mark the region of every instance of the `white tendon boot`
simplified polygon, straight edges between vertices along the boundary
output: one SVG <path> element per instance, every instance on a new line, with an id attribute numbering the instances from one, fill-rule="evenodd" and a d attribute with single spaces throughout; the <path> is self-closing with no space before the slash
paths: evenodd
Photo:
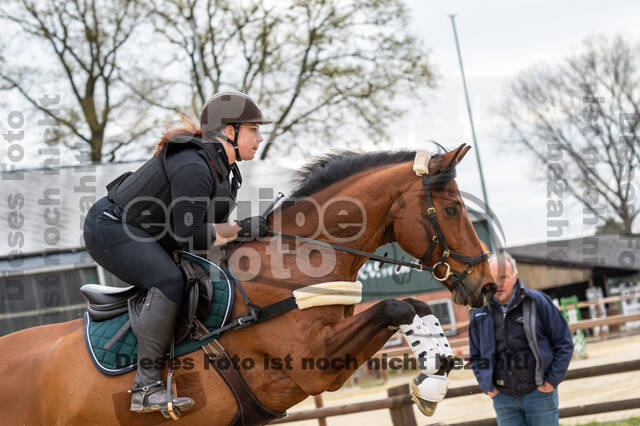
<path id="1" fill-rule="evenodd" d="M 448 358 L 453 356 L 450 346 L 438 319 L 433 315 L 428 315 L 421 318 L 416 315 L 410 325 L 400 325 L 400 329 L 419 362 L 422 372 L 411 381 L 411 388 L 413 399 L 421 412 L 427 416 L 433 416 L 438 403 L 444 398 L 448 389 L 449 380 L 440 361 L 441 356 Z"/>

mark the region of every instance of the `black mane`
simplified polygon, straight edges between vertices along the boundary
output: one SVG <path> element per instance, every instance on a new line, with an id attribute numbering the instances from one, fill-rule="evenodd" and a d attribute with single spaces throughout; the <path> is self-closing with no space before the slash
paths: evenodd
<path id="1" fill-rule="evenodd" d="M 291 198 L 305 197 L 324 189 L 333 184 L 362 171 L 384 165 L 390 165 L 414 160 L 416 152 L 403 150 L 391 152 L 387 151 L 366 153 L 358 153 L 347 151 L 335 152 L 318 158 L 306 165 L 297 173 L 295 189 L 292 194 Z"/>

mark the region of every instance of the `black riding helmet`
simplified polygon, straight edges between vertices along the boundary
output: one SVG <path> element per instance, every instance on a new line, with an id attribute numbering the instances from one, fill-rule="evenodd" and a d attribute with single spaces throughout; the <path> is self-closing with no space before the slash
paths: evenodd
<path id="1" fill-rule="evenodd" d="M 272 123 L 272 120 L 265 119 L 260 108 L 254 100 L 247 95 L 243 93 L 235 91 L 224 91 L 215 94 L 209 98 L 205 104 L 201 113 L 200 122 L 202 131 L 205 138 L 213 139 L 218 136 L 233 145 L 236 155 L 236 161 L 241 161 L 237 142 L 240 124 L 244 123 L 267 124 Z M 222 133 L 222 127 L 229 124 L 234 125 L 235 131 L 234 140 L 232 140 Z"/>

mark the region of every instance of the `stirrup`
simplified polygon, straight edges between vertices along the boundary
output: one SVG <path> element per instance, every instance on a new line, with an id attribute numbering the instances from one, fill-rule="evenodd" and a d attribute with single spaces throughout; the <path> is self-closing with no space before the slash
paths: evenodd
<path id="1" fill-rule="evenodd" d="M 141 400 L 140 404 L 132 405 L 131 412 L 147 413 L 159 411 L 167 418 L 177 420 L 181 414 L 181 412 L 193 407 L 194 403 L 193 399 L 189 398 L 179 397 L 172 391 L 170 382 L 168 381 L 169 386 L 166 394 L 164 394 L 166 402 L 158 404 L 151 404 L 147 398 L 151 394 L 164 393 L 164 385 L 162 381 L 157 381 L 149 385 L 143 386 L 134 386 L 129 391 L 130 393 L 141 392 Z"/>
<path id="2" fill-rule="evenodd" d="M 179 397 L 171 394 L 166 405 L 166 407 L 161 409 L 160 411 L 165 418 L 174 420 L 178 420 L 181 415 L 183 410 L 187 410 L 194 406 L 194 401 L 190 398 Z"/>
<path id="3" fill-rule="evenodd" d="M 182 409 L 187 410 L 193 406 L 195 402 L 192 398 L 178 397 L 177 392 L 177 388 L 173 379 L 174 377 L 174 356 L 175 340 L 172 339 L 169 356 L 168 373 L 167 377 L 166 398 L 167 402 L 166 407 L 160 410 L 162 414 L 165 418 L 174 420 L 175 421 L 179 419 Z"/>
<path id="4" fill-rule="evenodd" d="M 174 340 L 172 340 L 169 363 L 169 371 L 167 377 L 167 406 L 166 410 L 161 410 L 164 417 L 169 419 L 176 420 L 180 417 L 181 413 L 179 408 L 173 406 L 173 388 L 175 385 L 173 382 L 173 368 L 174 346 Z M 175 395 L 177 398 L 177 387 L 176 389 Z"/>

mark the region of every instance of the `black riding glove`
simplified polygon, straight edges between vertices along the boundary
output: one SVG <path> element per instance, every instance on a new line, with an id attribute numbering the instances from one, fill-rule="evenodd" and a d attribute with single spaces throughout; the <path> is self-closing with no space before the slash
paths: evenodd
<path id="1" fill-rule="evenodd" d="M 269 234 L 269 229 L 267 223 L 266 218 L 262 216 L 253 216 L 237 221 L 236 221 L 241 228 L 241 229 L 238 233 L 238 238 L 241 238 L 250 240 L 254 240 L 258 238 L 263 238 Z"/>

